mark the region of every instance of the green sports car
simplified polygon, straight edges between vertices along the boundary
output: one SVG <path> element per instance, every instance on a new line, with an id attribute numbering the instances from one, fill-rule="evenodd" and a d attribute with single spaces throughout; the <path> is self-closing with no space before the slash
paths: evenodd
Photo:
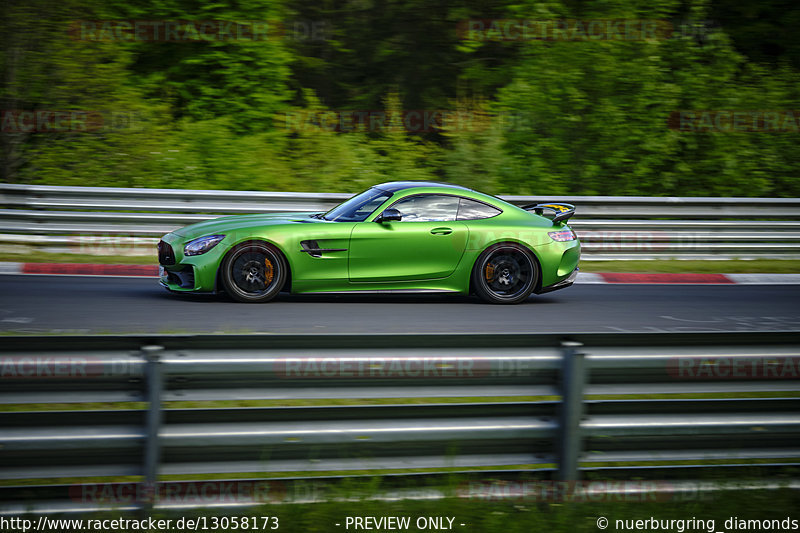
<path id="1" fill-rule="evenodd" d="M 295 293 L 378 292 L 431 292 L 473 293 L 490 303 L 520 303 L 532 293 L 542 293 L 570 286 L 576 277 L 581 244 L 566 223 L 575 210 L 568 204 L 538 204 L 520 208 L 497 198 L 456 185 L 428 182 L 390 182 L 372 187 L 325 213 L 293 213 L 228 216 L 186 226 L 165 235 L 158 245 L 161 285 L 174 292 L 210 292 L 222 290 L 240 302 L 267 302 L 283 290 Z"/>

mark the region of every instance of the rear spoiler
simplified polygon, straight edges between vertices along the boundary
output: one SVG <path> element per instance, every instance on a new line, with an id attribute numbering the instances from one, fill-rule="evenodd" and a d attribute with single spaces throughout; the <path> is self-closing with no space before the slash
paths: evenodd
<path id="1" fill-rule="evenodd" d="M 532 204 L 523 206 L 523 209 L 527 211 L 532 211 L 539 215 L 543 214 L 544 210 L 548 210 L 556 214 L 552 219 L 552 223 L 564 222 L 574 215 L 575 211 L 575 207 L 571 204 L 557 203 L 548 203 L 546 204 Z"/>

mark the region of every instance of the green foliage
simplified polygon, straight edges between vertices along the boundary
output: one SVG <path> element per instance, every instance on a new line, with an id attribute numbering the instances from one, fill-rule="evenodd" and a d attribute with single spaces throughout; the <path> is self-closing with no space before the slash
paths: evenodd
<path id="1" fill-rule="evenodd" d="M 354 192 L 371 184 L 392 179 L 443 179 L 498 194 L 556 194 L 800 196 L 800 153 L 797 132 L 679 132 L 666 126 L 671 113 L 681 110 L 800 110 L 800 83 L 796 49 L 786 34 L 766 35 L 777 21 L 751 25 L 752 12 L 738 8 L 711 27 L 703 22 L 718 15 L 726 0 L 706 2 L 656 1 L 487 3 L 471 0 L 443 6 L 414 0 L 362 1 L 351 3 L 255 0 L 238 1 L 156 0 L 144 4 L 110 0 L 8 0 L 1 6 L 5 32 L 1 38 L 2 110 L 43 111 L 91 111 L 104 117 L 102 127 L 53 133 L 5 130 L 0 135 L 2 182 L 84 185 Z M 465 40 L 458 30 L 459 21 L 490 18 L 561 19 L 647 19 L 690 22 L 669 38 L 627 41 L 549 41 Z M 133 42 L 78 40 L 68 30 L 76 20 L 184 20 L 263 21 L 284 24 L 289 33 L 261 41 Z M 386 124 L 346 132 L 322 126 L 314 119 L 327 112 L 386 111 Z M 402 124 L 403 110 L 452 111 L 440 131 L 407 131 Z M 776 14 L 777 2 L 770 2 L 762 12 Z"/>
<path id="2" fill-rule="evenodd" d="M 677 110 L 788 109 L 797 102 L 797 73 L 770 71 L 766 68 L 749 65 L 733 50 L 725 33 L 713 32 L 701 43 L 691 37 L 639 42 L 534 42 L 529 45 L 511 83 L 499 92 L 497 107 L 503 111 L 520 113 L 515 129 L 506 135 L 506 148 L 514 163 L 502 177 L 502 192 L 535 193 L 541 191 L 578 194 L 728 196 L 764 196 L 800 192 L 797 181 L 785 177 L 798 174 L 799 152 L 785 149 L 784 142 L 795 142 L 791 133 L 700 133 L 669 131 L 666 126 L 670 113 Z M 633 16 L 653 19 L 656 14 L 642 13 Z"/>

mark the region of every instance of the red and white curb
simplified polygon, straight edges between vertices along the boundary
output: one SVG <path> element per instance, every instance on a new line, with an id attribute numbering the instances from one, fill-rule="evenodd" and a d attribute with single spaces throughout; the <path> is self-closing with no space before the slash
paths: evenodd
<path id="1" fill-rule="evenodd" d="M 800 274 L 715 274 L 693 273 L 594 273 L 580 272 L 575 284 L 704 284 L 727 285 L 735 284 L 752 285 L 800 285 Z M 147 277 L 158 277 L 158 265 L 125 265 L 69 263 L 40 263 L 0 262 L 0 274 L 22 274 L 88 276 Z"/>
<path id="2" fill-rule="evenodd" d="M 158 277 L 160 268 L 156 265 L 137 265 L 65 263 L 36 263 L 0 262 L 0 274 L 28 274 L 51 275 L 86 276 L 146 277 Z"/>
<path id="3" fill-rule="evenodd" d="M 576 281 L 577 284 L 703 284 L 726 285 L 734 284 L 753 285 L 791 285 L 800 284 L 800 274 L 775 274 L 765 273 L 743 274 L 683 273 L 588 273 L 580 272 Z"/>

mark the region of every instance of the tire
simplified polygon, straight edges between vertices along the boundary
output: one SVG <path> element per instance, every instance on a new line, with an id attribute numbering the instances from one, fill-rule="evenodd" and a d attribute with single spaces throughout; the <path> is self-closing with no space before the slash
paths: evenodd
<path id="1" fill-rule="evenodd" d="M 496 304 L 515 304 L 526 300 L 538 283 L 540 273 L 537 261 L 529 250 L 521 245 L 513 243 L 502 243 L 490 247 L 481 254 L 475 263 L 472 273 L 473 286 L 477 295 L 486 302 Z"/>
<path id="2" fill-rule="evenodd" d="M 239 302 L 252 303 L 268 302 L 276 297 L 284 285 L 287 275 L 287 266 L 282 254 L 274 247 L 266 243 L 260 242 L 252 242 L 238 245 L 227 254 L 221 265 L 221 276 L 223 285 L 228 295 Z"/>

